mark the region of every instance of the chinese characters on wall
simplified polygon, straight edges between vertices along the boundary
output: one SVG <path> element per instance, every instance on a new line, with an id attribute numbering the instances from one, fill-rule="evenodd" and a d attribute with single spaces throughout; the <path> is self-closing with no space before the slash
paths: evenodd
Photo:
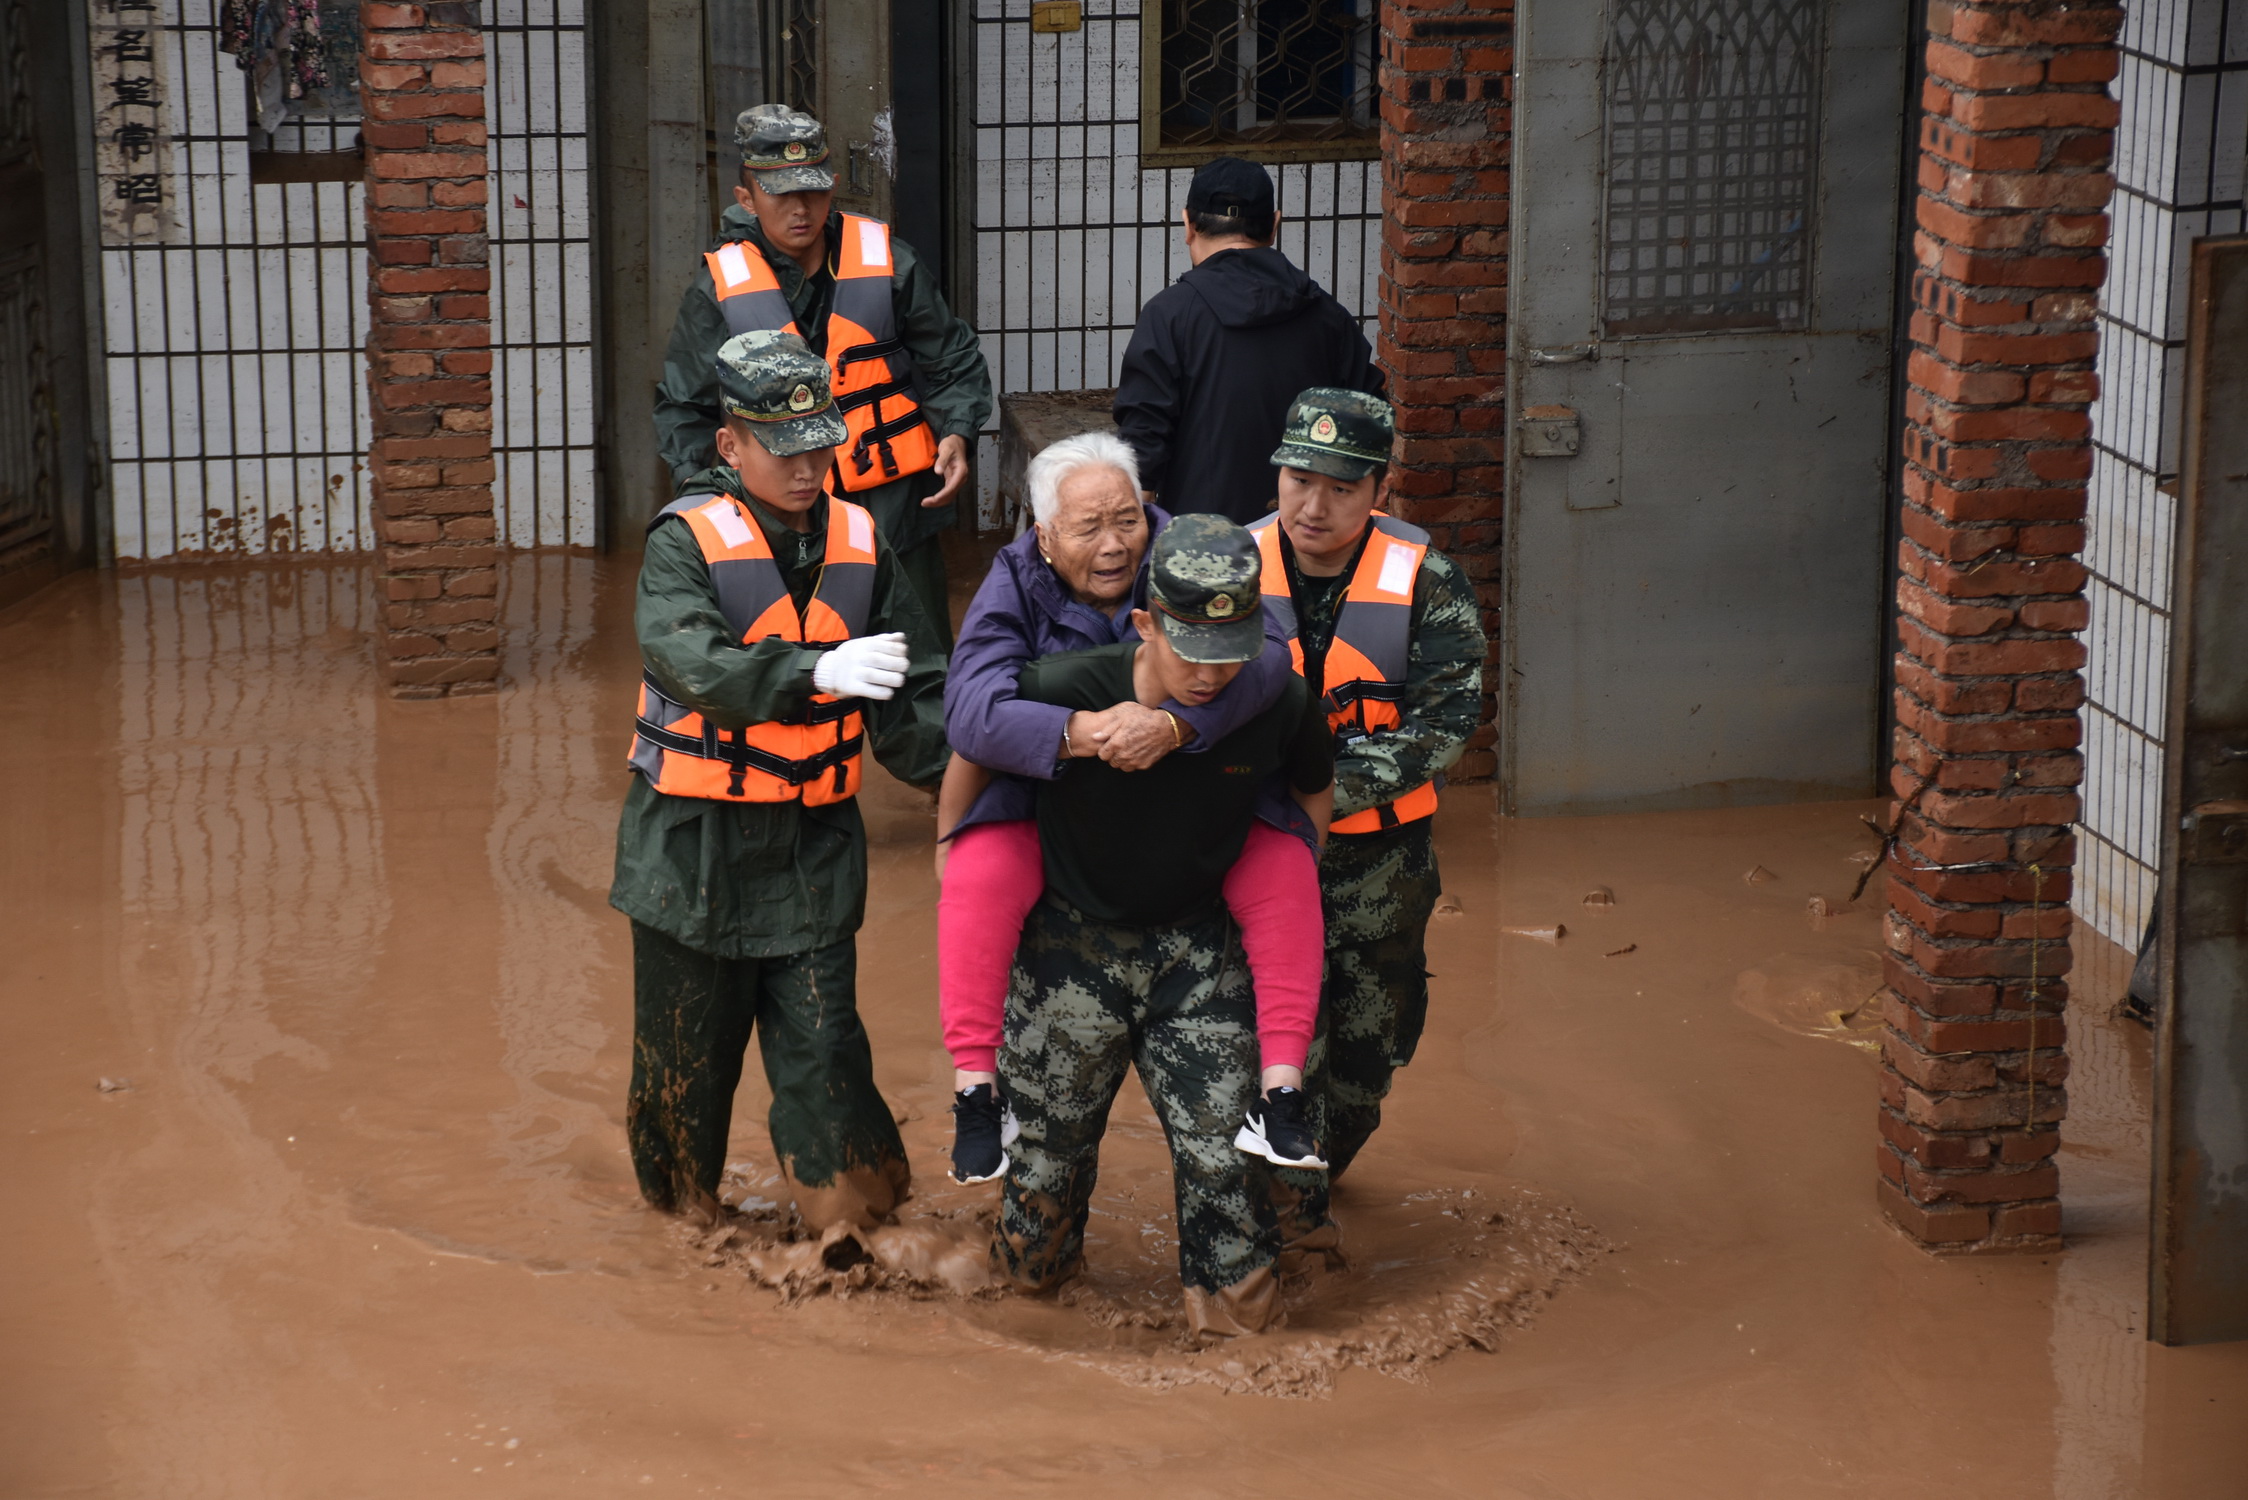
<path id="1" fill-rule="evenodd" d="M 175 227 L 173 197 L 179 187 L 171 169 L 172 143 L 171 106 L 164 63 L 163 13 L 159 0 L 91 0 L 89 11 L 98 202 L 104 244 L 152 243 L 172 239 Z"/>

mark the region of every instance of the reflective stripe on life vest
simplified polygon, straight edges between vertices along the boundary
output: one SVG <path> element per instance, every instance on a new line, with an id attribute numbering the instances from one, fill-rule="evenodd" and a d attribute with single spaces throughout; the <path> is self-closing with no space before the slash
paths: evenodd
<path id="1" fill-rule="evenodd" d="M 1341 746 L 1398 726 L 1410 660 L 1412 599 L 1419 568 L 1430 544 L 1427 532 L 1375 510 L 1369 520 L 1372 531 L 1344 593 L 1325 663 L 1323 705 Z M 1290 633 L 1292 661 L 1301 676 L 1305 661 L 1276 511 L 1249 524 L 1262 558 L 1261 597 Z M 1437 805 L 1436 784 L 1431 780 L 1385 804 L 1336 820 L 1331 831 L 1349 834 L 1374 832 L 1433 815 Z"/>
<path id="2" fill-rule="evenodd" d="M 645 668 L 630 763 L 659 793 L 730 801 L 836 803 L 855 795 L 860 786 L 863 737 L 861 700 L 814 693 L 803 708 L 777 720 L 726 732 L 666 695 Z M 656 518 L 679 517 L 694 534 L 728 628 L 744 643 L 773 638 L 806 643 L 837 642 L 867 633 L 876 563 L 876 528 L 868 510 L 840 499 L 827 499 L 826 548 L 817 586 L 800 615 L 760 528 L 745 506 L 729 495 L 683 495 Z"/>
<path id="3" fill-rule="evenodd" d="M 836 286 L 827 326 L 826 354 L 836 406 L 846 423 L 850 441 L 837 452 L 834 475 L 840 493 L 870 489 L 934 467 L 938 444 L 918 405 L 918 374 L 898 334 L 891 280 L 894 270 L 890 227 L 882 221 L 845 213 L 834 252 Z M 739 239 L 705 255 L 719 307 L 732 334 L 767 329 L 801 334 L 772 268 L 753 243 Z"/>

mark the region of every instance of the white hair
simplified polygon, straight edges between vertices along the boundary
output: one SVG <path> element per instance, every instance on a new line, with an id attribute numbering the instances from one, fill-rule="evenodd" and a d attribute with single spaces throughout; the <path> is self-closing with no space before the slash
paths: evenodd
<path id="1" fill-rule="evenodd" d="M 1109 467 L 1121 472 L 1136 496 L 1142 490 L 1135 452 L 1112 431 L 1092 431 L 1057 440 L 1033 457 L 1028 465 L 1026 479 L 1034 519 L 1041 524 L 1051 523 L 1058 505 L 1060 487 L 1071 475 L 1089 467 Z"/>

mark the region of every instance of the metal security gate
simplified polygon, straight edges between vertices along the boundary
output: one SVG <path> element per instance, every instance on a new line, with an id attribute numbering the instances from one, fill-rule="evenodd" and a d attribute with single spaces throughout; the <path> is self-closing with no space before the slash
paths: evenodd
<path id="1" fill-rule="evenodd" d="M 960 311 L 980 330 L 998 393 L 1113 387 L 1141 305 L 1189 267 L 1179 221 L 1194 164 L 1226 151 L 1266 159 L 1277 181 L 1281 248 L 1374 331 L 1381 217 L 1379 166 L 1367 144 L 1370 115 L 1339 131 L 1332 117 L 1366 107 L 1370 71 L 1352 76 L 1353 59 L 1329 46 L 1322 66 L 1340 85 L 1309 91 L 1299 81 L 1289 95 L 1326 98 L 1325 115 L 1300 141 L 1276 135 L 1256 112 L 1257 90 L 1228 90 L 1236 131 L 1195 130 L 1196 139 L 1173 144 L 1145 102 L 1142 69 L 1150 38 L 1223 45 L 1231 81 L 1260 44 L 1281 64 L 1273 27 L 1300 27 L 1307 3 L 1269 4 L 1266 31 L 1252 20 L 1213 27 L 1201 6 L 1087 0 L 1077 30 L 1046 31 L 1031 0 L 972 0 L 975 73 L 972 207 L 976 302 Z M 978 463 L 981 524 L 999 526 L 995 442 L 988 433 Z M 1347 10 L 1362 21 L 1369 11 L 1362 3 Z M 1229 0 L 1229 17 L 1245 9 Z"/>
<path id="2" fill-rule="evenodd" d="M 2125 9 L 2120 73 L 2112 89 L 2123 105 L 2116 141 L 2109 276 L 2101 295 L 2099 369 L 2102 394 L 2092 408 L 2094 463 L 2088 494 L 2088 601 L 2084 785 L 2076 911 L 2092 928 L 2129 949 L 2138 948 L 2155 896 L 2179 460 L 2178 392 L 2184 358 L 2187 250 L 2192 238 L 2243 230 L 2244 164 L 2248 164 L 2248 14 L 2229 0 L 2149 0 Z"/>
<path id="3" fill-rule="evenodd" d="M 493 341 L 495 504 L 500 538 L 513 546 L 593 546 L 600 540 L 593 329 L 596 316 L 591 235 L 588 119 L 589 97 L 583 0 L 486 0 L 485 11 Z"/>
<path id="4" fill-rule="evenodd" d="M 357 0 L 321 0 L 318 49 L 275 52 L 261 45 L 260 4 L 231 8 L 220 0 L 87 0 L 106 346 L 115 556 L 126 561 L 368 549 L 373 543 L 362 460 L 370 437 L 365 407 L 366 237 L 358 135 Z M 485 6 L 496 490 L 500 536 L 512 545 L 589 545 L 597 541 L 586 73 L 581 0 L 493 0 Z"/>
<path id="5" fill-rule="evenodd" d="M 361 359 L 366 330 L 362 193 L 356 181 L 283 180 L 253 169 L 253 91 L 261 82 L 221 49 L 219 0 L 91 0 L 90 51 L 106 349 L 115 555 L 122 560 L 367 548 L 372 542 L 361 462 L 368 438 Z M 276 130 L 260 132 L 258 164 L 349 145 L 356 129 L 355 106 L 332 111 L 299 98 L 269 117 Z"/>

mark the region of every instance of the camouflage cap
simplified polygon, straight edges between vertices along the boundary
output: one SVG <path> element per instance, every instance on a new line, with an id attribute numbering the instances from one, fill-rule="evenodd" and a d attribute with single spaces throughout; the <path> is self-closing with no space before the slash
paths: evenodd
<path id="1" fill-rule="evenodd" d="M 848 429 L 832 398 L 828 365 L 794 333 L 757 330 L 733 336 L 720 349 L 717 358 L 721 403 L 726 416 L 745 422 L 766 450 L 780 458 L 845 443 Z"/>
<path id="2" fill-rule="evenodd" d="M 1304 469 L 1348 481 L 1357 481 L 1390 461 L 1394 427 L 1392 408 L 1383 399 L 1357 391 L 1331 388 L 1310 388 L 1299 394 L 1287 412 L 1282 442 L 1270 460 L 1275 465 Z"/>
<path id="3" fill-rule="evenodd" d="M 1260 590 L 1262 562 L 1256 542 L 1245 529 L 1222 516 L 1198 513 L 1175 517 L 1155 539 L 1150 558 L 1149 601 L 1167 640 L 1182 659 L 1199 664 L 1238 663 L 1256 659 L 1265 645 Z"/>
<path id="4" fill-rule="evenodd" d="M 760 104 L 745 110 L 737 117 L 733 141 L 743 155 L 743 168 L 759 173 L 759 186 L 774 194 L 833 190 L 835 174 L 824 166 L 829 153 L 822 125 L 809 114 L 777 104 Z"/>

